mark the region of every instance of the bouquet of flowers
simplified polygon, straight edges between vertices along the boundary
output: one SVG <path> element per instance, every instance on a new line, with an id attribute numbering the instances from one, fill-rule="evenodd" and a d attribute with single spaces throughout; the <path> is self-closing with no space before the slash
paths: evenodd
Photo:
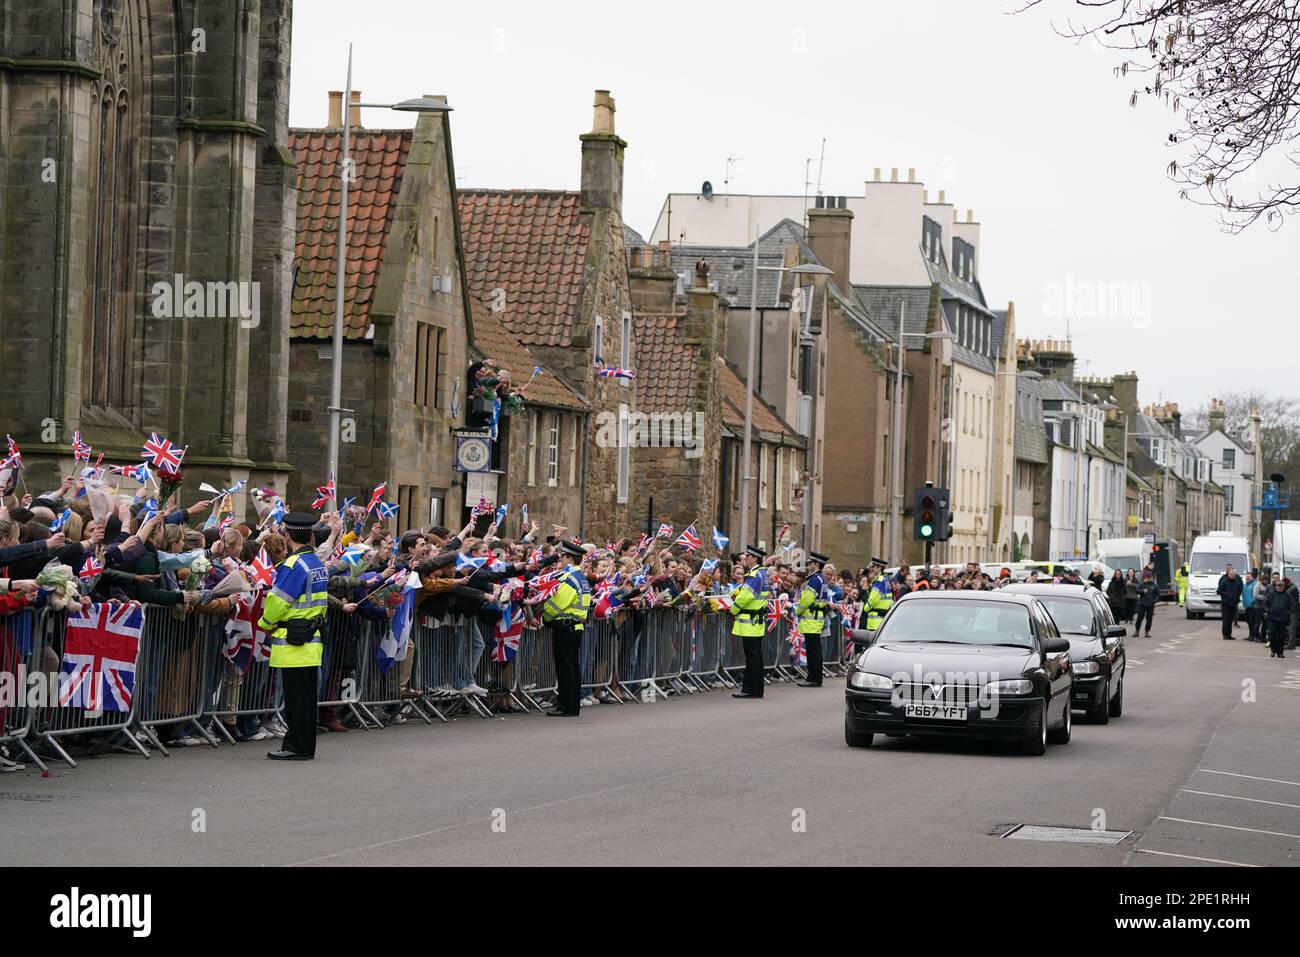
<path id="1" fill-rule="evenodd" d="M 156 474 L 160 487 L 159 500 L 166 503 L 180 488 L 183 483 L 183 471 L 178 467 L 173 470 L 163 466 L 158 466 Z"/>
<path id="2" fill-rule="evenodd" d="M 48 599 L 50 607 L 55 610 L 62 610 L 79 601 L 80 591 L 77 579 L 70 567 L 56 561 L 47 565 L 35 578 L 37 585 L 49 592 Z"/>

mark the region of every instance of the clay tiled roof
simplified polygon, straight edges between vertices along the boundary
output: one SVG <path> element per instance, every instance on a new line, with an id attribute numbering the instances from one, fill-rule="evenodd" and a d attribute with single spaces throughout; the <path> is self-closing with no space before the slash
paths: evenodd
<path id="1" fill-rule="evenodd" d="M 291 336 L 329 338 L 333 331 L 341 148 L 341 131 L 336 129 L 290 130 L 289 145 L 298 162 L 298 215 L 291 316 Z M 412 138 L 412 130 L 355 130 L 350 137 L 350 155 L 356 165 L 356 179 L 349 185 L 348 250 L 346 255 L 344 330 L 346 338 L 363 338 L 370 325 L 369 310 L 384 257 L 391 223 Z"/>
<path id="2" fill-rule="evenodd" d="M 638 313 L 636 317 L 637 377 L 638 409 L 647 412 L 687 412 L 697 409 L 696 383 L 698 374 L 699 345 L 684 343 L 684 316 Z"/>
<path id="3" fill-rule="evenodd" d="M 725 425 L 739 436 L 743 434 L 746 399 L 746 387 L 742 379 L 730 366 L 723 363 L 720 367 L 720 381 L 723 398 L 723 420 Z M 753 427 L 754 431 L 783 434 L 795 443 L 803 444 L 803 440 L 790 425 L 784 422 L 768 404 L 755 392 L 753 406 Z"/>
<path id="4" fill-rule="evenodd" d="M 515 382 L 520 385 L 528 381 L 535 366 L 539 365 L 534 355 L 512 335 L 496 314 L 478 302 L 472 302 L 473 316 L 474 349 L 483 357 L 499 361 L 510 372 Z M 527 389 L 526 403 L 561 408 L 586 410 L 589 404 L 553 375 L 542 372 Z"/>
<path id="5" fill-rule="evenodd" d="M 526 345 L 568 345 L 581 299 L 590 230 L 590 216 L 582 214 L 579 192 L 535 190 L 470 190 L 459 191 L 459 207 L 469 287 L 473 298 L 489 303 L 496 289 L 504 289 L 506 309 L 500 315 L 507 328 Z"/>

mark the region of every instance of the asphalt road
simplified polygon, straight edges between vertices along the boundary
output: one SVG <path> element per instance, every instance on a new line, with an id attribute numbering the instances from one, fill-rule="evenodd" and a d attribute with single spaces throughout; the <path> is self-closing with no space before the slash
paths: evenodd
<path id="1" fill-rule="evenodd" d="M 1221 641 L 1218 621 L 1188 622 L 1175 609 L 1161 607 L 1154 639 L 1131 638 L 1124 716 L 1103 727 L 1076 721 L 1072 742 L 1035 759 L 994 746 L 878 738 L 872 749 L 848 749 L 843 742 L 841 682 L 816 690 L 776 684 L 762 701 L 737 701 L 722 691 L 645 704 L 601 704 L 575 720 L 554 721 L 535 715 L 486 720 L 469 716 L 432 728 L 419 723 L 322 737 L 316 762 L 267 762 L 265 742 L 178 750 L 172 758 L 111 754 L 44 777 L 32 770 L 0 776 L 0 864 L 323 865 L 744 865 L 1281 865 L 1296 864 L 1300 850 L 1300 655 L 1273 661 L 1263 645 Z M 1089 828 L 1101 812 L 1107 829 L 1135 832 L 1116 846 L 1003 839 L 1016 823 Z"/>

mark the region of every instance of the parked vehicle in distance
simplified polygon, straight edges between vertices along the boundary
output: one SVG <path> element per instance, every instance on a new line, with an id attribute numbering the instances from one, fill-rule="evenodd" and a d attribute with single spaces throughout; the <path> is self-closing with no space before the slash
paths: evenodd
<path id="1" fill-rule="evenodd" d="M 1043 755 L 1048 741 L 1065 744 L 1070 740 L 1072 677 L 1069 640 L 1063 638 L 1046 607 L 1036 595 L 1010 594 L 1006 588 L 994 591 L 925 591 L 909 593 L 895 602 L 850 673 L 846 684 L 845 741 L 851 747 L 870 747 L 875 734 L 958 736 L 1015 741 L 1027 755 Z"/>
<path id="2" fill-rule="evenodd" d="M 1096 544 L 1096 554 L 1098 559 L 1112 568 L 1117 568 L 1124 572 L 1133 570 L 1139 573 L 1147 566 L 1152 546 L 1141 537 L 1127 538 L 1099 539 Z"/>
<path id="3" fill-rule="evenodd" d="M 1249 569 L 1249 545 L 1245 538 L 1235 536 L 1225 531 L 1216 531 L 1198 537 L 1194 540 L 1189 558 L 1189 576 L 1186 603 L 1186 614 L 1188 618 L 1204 618 L 1207 613 L 1221 614 L 1220 598 L 1217 592 L 1218 582 L 1230 563 L 1240 575 Z"/>
<path id="4" fill-rule="evenodd" d="M 1116 623 L 1104 593 L 1090 585 L 1084 587 L 1043 584 L 1014 584 L 1006 587 L 1005 592 L 1033 595 L 1042 601 L 1060 631 L 1070 642 L 1070 658 L 1073 675 L 1072 707 L 1085 711 L 1090 722 L 1105 724 L 1122 715 L 1124 683 L 1126 668 L 1125 627 Z"/>
<path id="5" fill-rule="evenodd" d="M 1271 565 L 1274 571 L 1294 580 L 1300 580 L 1300 521 L 1292 520 L 1277 520 L 1274 525 L 1272 541 Z"/>

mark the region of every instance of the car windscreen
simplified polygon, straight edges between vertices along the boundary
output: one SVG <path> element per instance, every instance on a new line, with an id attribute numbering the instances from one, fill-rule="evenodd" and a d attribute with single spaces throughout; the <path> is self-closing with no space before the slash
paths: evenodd
<path id="1" fill-rule="evenodd" d="M 1248 558 L 1243 554 L 1236 554 L 1224 552 L 1199 552 L 1193 554 L 1190 566 L 1191 574 L 1207 575 L 1211 574 L 1220 575 L 1226 572 L 1227 565 L 1232 564 L 1239 574 L 1248 568 Z"/>
<path id="2" fill-rule="evenodd" d="M 1144 566 L 1141 558 L 1135 555 L 1123 556 L 1125 555 L 1112 556 L 1108 555 L 1105 562 L 1113 569 L 1140 571 Z"/>
<path id="3" fill-rule="evenodd" d="M 1040 599 L 1047 608 L 1057 626 L 1058 630 L 1064 633 L 1091 635 L 1095 633 L 1095 618 L 1091 601 L 1086 598 L 1068 598 L 1051 595 L 1039 595 Z"/>
<path id="4" fill-rule="evenodd" d="M 1032 647 L 1031 627 L 1028 613 L 1025 607 L 1016 603 L 996 601 L 922 598 L 918 600 L 900 602 L 883 627 L 879 639 L 883 642 L 945 642 L 981 645 L 1014 644 Z"/>

